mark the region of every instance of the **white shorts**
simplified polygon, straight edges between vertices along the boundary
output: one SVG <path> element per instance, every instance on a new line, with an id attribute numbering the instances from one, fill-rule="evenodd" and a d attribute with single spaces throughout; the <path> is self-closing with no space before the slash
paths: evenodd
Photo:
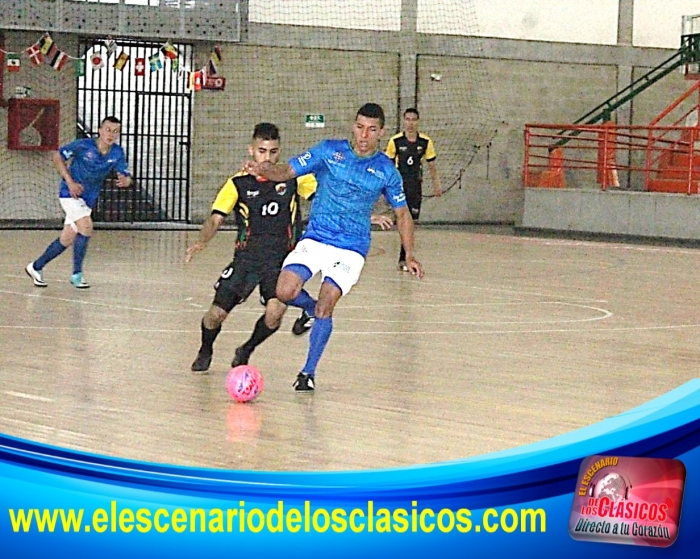
<path id="1" fill-rule="evenodd" d="M 60 197 L 59 200 L 60 204 L 66 215 L 64 223 L 66 225 L 72 225 L 77 221 L 85 217 L 91 216 L 92 210 L 82 198 Z"/>
<path id="2" fill-rule="evenodd" d="M 309 269 L 313 277 L 316 273 L 321 272 L 322 279 L 330 278 L 340 288 L 343 295 L 347 294 L 358 281 L 365 262 L 365 258 L 356 252 L 327 245 L 311 239 L 304 239 L 299 242 L 294 250 L 285 259 L 283 267 L 292 264 L 303 265 Z"/>

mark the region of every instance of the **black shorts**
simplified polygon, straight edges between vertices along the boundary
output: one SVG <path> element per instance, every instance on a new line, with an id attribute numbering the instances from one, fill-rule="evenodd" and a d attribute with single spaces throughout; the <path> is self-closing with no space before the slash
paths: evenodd
<path id="1" fill-rule="evenodd" d="M 422 197 L 422 182 L 404 181 L 404 190 L 408 207 L 414 220 L 418 219 L 420 214 Z"/>
<path id="2" fill-rule="evenodd" d="M 237 305 L 244 301 L 259 284 L 261 298 L 265 301 L 275 297 L 276 286 L 284 256 L 275 258 L 236 258 L 224 269 L 214 286 L 216 291 L 213 303 L 228 313 Z"/>

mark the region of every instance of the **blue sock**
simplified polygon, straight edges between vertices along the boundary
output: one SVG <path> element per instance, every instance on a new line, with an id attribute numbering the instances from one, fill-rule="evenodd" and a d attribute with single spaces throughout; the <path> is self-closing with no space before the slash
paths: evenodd
<path id="1" fill-rule="evenodd" d="M 327 343 L 331 335 L 333 327 L 332 317 L 316 319 L 310 333 L 309 348 L 306 363 L 301 371 L 313 377 L 315 374 L 315 370 Z"/>
<path id="2" fill-rule="evenodd" d="M 57 238 L 48 246 L 44 252 L 39 258 L 35 260 L 34 265 L 35 270 L 39 271 L 43 269 L 48 263 L 57 257 L 65 251 L 67 247 L 63 246 L 60 242 L 59 238 Z"/>
<path id="3" fill-rule="evenodd" d="M 316 300 L 312 298 L 308 292 L 304 289 L 302 289 L 298 296 L 291 301 L 287 302 L 287 304 L 296 307 L 301 308 L 306 311 L 309 315 L 314 316 L 315 312 Z"/>
<path id="4" fill-rule="evenodd" d="M 81 273 L 83 263 L 87 250 L 88 243 L 90 238 L 79 233 L 78 234 L 73 245 L 73 274 Z"/>

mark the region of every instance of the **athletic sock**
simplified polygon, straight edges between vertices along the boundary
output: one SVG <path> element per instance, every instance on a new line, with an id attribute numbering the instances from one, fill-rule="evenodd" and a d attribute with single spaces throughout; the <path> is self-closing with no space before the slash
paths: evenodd
<path id="1" fill-rule="evenodd" d="M 399 261 L 400 263 L 404 263 L 406 259 L 406 254 L 403 245 L 401 245 L 401 247 L 399 257 Z"/>
<path id="2" fill-rule="evenodd" d="M 265 317 L 263 314 L 257 321 L 251 336 L 241 347 L 250 352 L 251 352 L 279 329 L 280 327 L 272 329 L 265 324 Z"/>
<path id="3" fill-rule="evenodd" d="M 213 346 L 214 342 L 219 334 L 221 330 L 221 325 L 213 329 L 209 329 L 205 327 L 202 321 L 201 328 L 201 343 L 200 352 L 209 354 L 213 353 Z"/>
<path id="4" fill-rule="evenodd" d="M 42 270 L 48 263 L 57 257 L 65 251 L 67 247 L 63 246 L 60 242 L 59 238 L 57 238 L 49 245 L 44 252 L 39 258 L 34 261 L 34 269 L 38 271 Z"/>
<path id="5" fill-rule="evenodd" d="M 333 327 L 332 317 L 327 318 L 316 318 L 310 333 L 309 348 L 306 363 L 301 371 L 314 377 L 316 368 L 327 343 L 331 335 Z"/>
<path id="6" fill-rule="evenodd" d="M 86 254 L 90 237 L 78 233 L 73 245 L 73 274 L 81 273 L 84 259 Z"/>
<path id="7" fill-rule="evenodd" d="M 305 311 L 311 316 L 315 316 L 315 307 L 317 301 L 311 297 L 309 293 L 304 289 L 302 289 L 297 297 L 291 301 L 287 302 L 288 305 L 296 307 L 301 308 Z"/>

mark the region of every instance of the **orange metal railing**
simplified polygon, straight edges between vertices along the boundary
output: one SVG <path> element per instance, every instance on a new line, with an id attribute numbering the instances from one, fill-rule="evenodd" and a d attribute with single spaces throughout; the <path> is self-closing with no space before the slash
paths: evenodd
<path id="1" fill-rule="evenodd" d="M 525 146 L 523 176 L 523 184 L 528 187 L 558 188 L 599 186 L 603 190 L 610 188 L 622 188 L 641 191 L 697 194 L 700 177 L 700 81 L 696 81 L 693 85 L 659 114 L 646 126 L 625 126 L 612 123 L 574 125 L 570 124 L 527 124 L 525 128 Z"/>
<path id="2" fill-rule="evenodd" d="M 523 184 L 527 187 L 560 188 L 570 187 L 583 188 L 598 185 L 601 189 L 620 188 L 640 191 L 697 194 L 700 181 L 700 127 L 679 125 L 621 126 L 610 122 L 599 125 L 532 124 L 525 125 L 525 146 L 523 176 Z M 561 138 L 567 138 L 566 145 L 556 145 Z M 692 114 L 691 110 L 682 118 L 687 120 Z"/>

